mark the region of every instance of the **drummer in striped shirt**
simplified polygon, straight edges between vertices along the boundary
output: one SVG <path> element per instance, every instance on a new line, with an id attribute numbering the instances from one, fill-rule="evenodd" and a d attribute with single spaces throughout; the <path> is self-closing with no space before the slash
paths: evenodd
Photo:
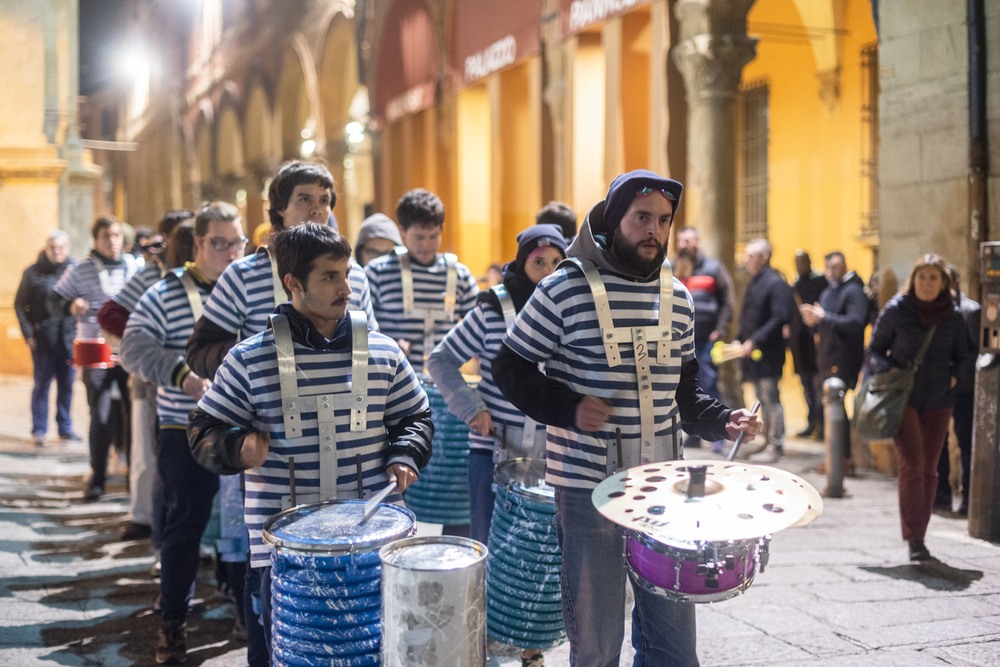
<path id="1" fill-rule="evenodd" d="M 157 386 L 158 448 L 157 466 L 162 486 L 165 516 L 162 528 L 160 602 L 162 621 L 156 649 L 156 664 L 177 664 L 186 658 L 185 621 L 200 558 L 200 541 L 211 514 L 213 499 L 219 487 L 218 475 L 196 463 L 188 445 L 186 431 L 189 415 L 209 385 L 209 381 L 191 370 L 186 363 L 184 351 L 195 322 L 217 279 L 228 265 L 241 256 L 247 241 L 238 209 L 230 203 L 214 202 L 200 209 L 195 220 L 195 260 L 173 270 L 143 294 L 128 321 L 121 347 L 121 360 L 125 367 Z"/>
<path id="2" fill-rule="evenodd" d="M 494 378 L 506 397 L 527 415 L 548 426 L 546 482 L 555 487 L 558 538 L 562 551 L 562 600 L 572 664 L 599 665 L 618 664 L 624 629 L 625 572 L 622 561 L 622 529 L 599 514 L 591 501 L 592 489 L 616 470 L 679 457 L 678 428 L 711 440 L 758 433 L 761 421 L 747 410 L 731 410 L 703 393 L 698 385 L 693 333 L 693 306 L 690 294 L 663 264 L 673 217 L 682 191 L 681 184 L 644 169 L 617 176 L 604 200 L 593 207 L 567 253 L 569 259 L 535 290 L 510 330 L 493 365 Z M 685 666 L 698 664 L 693 603 L 672 601 L 633 583 L 634 598 L 632 636 L 637 664 Z M 537 368 L 544 361 L 545 375 Z"/>
<path id="3" fill-rule="evenodd" d="M 462 317 L 475 307 L 479 287 L 470 270 L 451 253 L 439 253 L 445 217 L 444 207 L 437 195 L 422 189 L 415 189 L 403 194 L 397 205 L 397 220 L 402 228 L 403 247 L 371 261 L 365 268 L 369 281 L 375 313 L 383 332 L 395 340 L 406 355 L 415 371 L 419 373 L 424 370 L 425 358 Z"/>
<path id="4" fill-rule="evenodd" d="M 324 500 L 366 497 L 384 488 L 390 478 L 397 482 L 397 491 L 387 501 L 397 501 L 430 457 L 433 430 L 427 398 L 403 353 L 389 337 L 369 329 L 361 313 L 348 310 L 350 244 L 327 226 L 309 223 L 279 232 L 273 240 L 274 254 L 291 302 L 277 308 L 270 328 L 234 346 L 218 370 L 213 384 L 192 415 L 188 438 L 196 458 L 205 466 L 220 473 L 246 472 L 245 516 L 250 533 L 251 567 L 259 569 L 263 627 L 270 646 L 270 550 L 261 533 L 267 519 L 287 506 Z"/>
<path id="5" fill-rule="evenodd" d="M 234 262 L 223 274 L 207 303 L 203 317 L 197 322 L 187 350 L 192 368 L 204 376 L 211 378 L 229 349 L 239 341 L 264 330 L 269 316 L 285 299 L 273 258 L 267 247 L 261 247 L 253 254 Z M 325 224 L 331 219 L 331 212 L 336 202 L 333 177 L 323 164 L 305 161 L 293 161 L 282 165 L 270 183 L 268 195 L 268 213 L 273 232 L 310 222 Z M 351 286 L 350 309 L 365 312 L 370 328 L 378 330 L 366 275 L 363 268 L 351 259 L 349 279 Z"/>

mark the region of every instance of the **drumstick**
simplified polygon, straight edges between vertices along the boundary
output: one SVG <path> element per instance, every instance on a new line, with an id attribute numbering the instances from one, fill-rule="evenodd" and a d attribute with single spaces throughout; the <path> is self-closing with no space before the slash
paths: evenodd
<path id="1" fill-rule="evenodd" d="M 622 447 L 621 430 L 619 426 L 615 432 L 615 439 L 616 451 L 618 459 L 617 463 L 620 468 L 624 467 L 623 451 Z"/>
<path id="2" fill-rule="evenodd" d="M 741 431 L 738 435 L 727 457 L 726 461 L 732 461 L 741 445 L 745 435 L 745 431 Z M 761 405 L 759 400 L 754 403 L 754 404 L 749 413 L 753 415 L 757 413 Z"/>
<path id="3" fill-rule="evenodd" d="M 361 526 L 374 514 L 380 504 L 397 486 L 397 482 L 395 477 L 390 477 L 388 485 L 382 490 L 367 500 L 364 506 L 363 513 L 361 518 L 357 525 Z"/>
<path id="4" fill-rule="evenodd" d="M 297 506 L 296 497 L 295 468 L 294 456 L 288 457 L 289 481 L 289 491 L 290 503 L 292 507 Z"/>

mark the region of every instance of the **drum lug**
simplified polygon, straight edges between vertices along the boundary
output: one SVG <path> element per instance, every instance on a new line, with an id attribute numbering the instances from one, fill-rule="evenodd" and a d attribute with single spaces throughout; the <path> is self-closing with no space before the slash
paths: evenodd
<path id="1" fill-rule="evenodd" d="M 733 555 L 727 555 L 725 558 L 725 569 L 731 571 L 735 569 L 735 559 Z"/>

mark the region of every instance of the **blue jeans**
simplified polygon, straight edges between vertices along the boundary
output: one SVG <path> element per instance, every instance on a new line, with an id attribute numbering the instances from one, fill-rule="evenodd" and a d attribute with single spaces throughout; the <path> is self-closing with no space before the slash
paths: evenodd
<path id="1" fill-rule="evenodd" d="M 180 428 L 161 428 L 158 434 L 157 466 L 162 480 L 165 515 L 162 531 L 161 562 L 161 615 L 164 622 L 180 622 L 186 619 L 192 588 L 196 578 L 200 559 L 200 541 L 210 518 L 213 499 L 218 489 L 218 476 L 197 463 L 192 456 L 185 430 Z"/>
<path id="2" fill-rule="evenodd" d="M 619 665 L 621 646 L 624 639 L 624 609 L 626 573 L 622 562 L 623 530 L 605 518 L 593 507 L 590 490 L 557 488 L 555 492 L 558 537 L 563 556 L 561 576 L 562 606 L 565 625 L 570 644 L 570 664 L 588 667 L 610 667 Z M 693 603 L 677 602 L 644 590 L 632 584 L 634 596 L 632 642 L 636 652 L 633 667 L 676 667 L 697 666 L 695 609 Z"/>
<path id="3" fill-rule="evenodd" d="M 699 366 L 697 377 L 698 384 L 705 393 L 716 400 L 720 400 L 717 384 L 718 372 L 711 359 L 711 349 L 715 342 L 707 340 L 701 341 L 695 341 L 695 348 L 696 356 Z"/>
<path id="4" fill-rule="evenodd" d="M 492 487 L 494 470 L 493 455 L 491 451 L 479 449 L 470 449 L 468 468 L 468 478 L 470 501 L 470 520 L 469 537 L 487 546 L 495 500 L 495 494 Z"/>
<path id="5" fill-rule="evenodd" d="M 34 384 L 31 397 L 32 427 L 32 435 L 44 437 L 47 433 L 48 422 L 49 394 L 51 383 L 54 377 L 57 385 L 56 404 L 56 422 L 60 436 L 70 436 L 73 432 L 71 413 L 72 387 L 75 374 L 69 355 L 63 347 L 48 349 L 32 349 Z"/>
<path id="6" fill-rule="evenodd" d="M 785 433 L 784 415 L 779 393 L 778 378 L 759 378 L 752 381 L 756 396 L 761 404 L 761 415 L 766 428 L 766 445 L 770 445 L 780 452 L 783 448 Z"/>

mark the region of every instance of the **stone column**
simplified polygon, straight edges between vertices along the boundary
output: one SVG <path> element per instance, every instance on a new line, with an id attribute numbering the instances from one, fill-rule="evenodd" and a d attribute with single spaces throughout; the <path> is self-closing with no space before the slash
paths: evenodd
<path id="1" fill-rule="evenodd" d="M 743 66 L 755 57 L 756 40 L 746 35 L 746 16 L 754 0 L 679 0 L 675 6 L 675 15 L 680 25 L 680 40 L 671 53 L 684 78 L 688 111 L 688 163 L 685 193 L 685 220 L 701 231 L 701 247 L 707 255 L 719 258 L 731 270 L 734 264 L 736 200 L 736 99 Z"/>

